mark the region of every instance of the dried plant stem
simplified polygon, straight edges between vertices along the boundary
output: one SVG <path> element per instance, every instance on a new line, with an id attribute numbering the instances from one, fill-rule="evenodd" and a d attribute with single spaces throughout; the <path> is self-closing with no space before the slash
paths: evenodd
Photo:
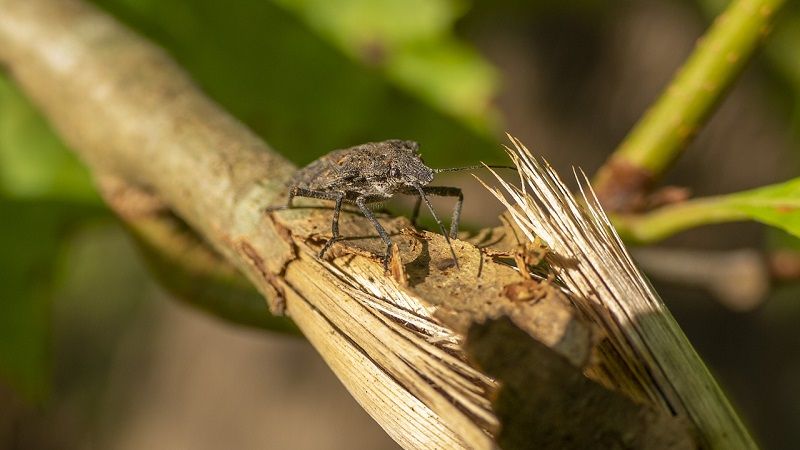
<path id="1" fill-rule="evenodd" d="M 492 259 L 469 242 L 452 240 L 460 268 L 453 267 L 449 246 L 442 236 L 411 230 L 407 219 L 386 217 L 378 218 L 397 244 L 396 257 L 405 264 L 394 278 L 385 274 L 380 261 L 384 248 L 367 219 L 344 210 L 339 224 L 344 236 L 368 236 L 344 240 L 330 248 L 331 261 L 316 257 L 330 227 L 331 210 L 301 209 L 265 214 L 267 208 L 281 203 L 284 185 L 296 168 L 204 95 L 163 52 L 82 0 L 0 0 L 0 61 L 68 143 L 86 162 L 113 208 L 153 245 L 168 247 L 162 230 L 125 213 L 137 210 L 137 196 L 117 196 L 104 180 L 113 179 L 140 192 L 181 220 L 214 251 L 195 254 L 196 272 L 219 273 L 212 255 L 221 257 L 245 276 L 265 298 L 274 314 L 287 313 L 357 400 L 393 438 L 406 448 L 435 449 L 495 449 L 500 428 L 523 443 L 542 442 L 554 446 L 552 429 L 569 439 L 579 436 L 586 442 L 599 435 L 617 447 L 630 449 L 635 443 L 660 442 L 659 435 L 687 449 L 690 439 L 686 429 L 661 409 L 625 398 L 623 394 L 576 375 L 590 360 L 592 337 L 590 329 L 559 291 L 548 285 L 536 286 L 548 294 L 535 303 L 510 297 L 507 288 L 531 286 L 531 282 L 505 263 Z M 491 361 L 498 374 L 493 379 L 470 362 L 463 341 L 474 323 L 490 323 L 500 318 L 520 333 L 501 334 L 500 345 L 510 350 L 534 347 L 536 356 L 520 367 L 519 361 Z M 548 367 L 547 377 L 535 386 L 539 395 L 526 397 L 520 411 L 493 404 L 494 393 L 507 379 L 525 387 L 527 375 Z M 574 380 L 567 400 L 578 398 L 595 408 L 555 408 L 548 403 L 548 390 L 560 389 L 567 374 Z M 478 332 L 474 348 L 485 348 Z M 539 421 L 537 430 L 524 426 L 532 420 Z M 602 421 L 592 412 L 605 407 Z"/>
<path id="2" fill-rule="evenodd" d="M 606 342 L 598 347 L 601 359 L 612 362 L 601 369 L 609 382 L 631 393 L 634 397 L 646 399 L 690 420 L 696 427 L 703 448 L 725 449 L 729 448 L 750 449 L 756 446 L 725 396 L 656 292 L 633 262 L 584 177 L 579 178 L 582 191 L 580 201 L 572 197 L 551 167 L 538 162 L 520 141 L 511 137 L 514 148 L 508 152 L 520 169 L 522 186 L 513 186 L 495 174 L 505 190 L 490 189 L 507 207 L 509 212 L 528 239 L 541 238 L 553 252 L 547 256 L 549 262 L 560 270 L 558 278 L 574 295 L 573 302 L 593 322 L 601 326 L 606 333 Z M 622 366 L 616 364 L 614 355 L 625 355 Z"/>
<path id="3" fill-rule="evenodd" d="M 768 35 L 775 16 L 785 0 L 734 0 L 699 41 L 694 51 L 658 100 L 639 121 L 596 175 L 593 185 L 604 204 L 613 210 L 626 210 L 634 197 L 669 167 L 707 119 L 725 92 L 740 73 L 761 41 Z"/>

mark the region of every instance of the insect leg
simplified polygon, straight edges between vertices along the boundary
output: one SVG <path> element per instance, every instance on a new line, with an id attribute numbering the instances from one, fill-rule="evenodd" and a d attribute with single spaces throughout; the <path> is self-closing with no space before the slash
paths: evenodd
<path id="1" fill-rule="evenodd" d="M 434 219 L 439 226 L 441 233 L 443 234 L 450 249 L 451 254 L 454 260 L 456 267 L 459 267 L 458 261 L 451 243 L 450 238 L 445 229 L 441 221 L 436 214 L 427 196 L 423 187 L 418 185 L 413 186 L 417 189 L 421 198 L 425 203 Z"/>
<path id="2" fill-rule="evenodd" d="M 289 191 L 288 199 L 285 205 L 274 206 L 266 208 L 267 212 L 277 211 L 291 209 L 293 200 L 296 196 L 323 199 L 335 200 L 335 196 L 331 197 L 327 196 L 327 193 L 305 189 L 293 185 Z"/>
<path id="3" fill-rule="evenodd" d="M 417 196 L 414 208 L 411 216 L 411 220 L 412 226 L 416 227 L 420 209 L 422 198 L 418 196 Z"/>
<path id="4" fill-rule="evenodd" d="M 344 192 L 332 191 L 333 192 L 315 190 L 298 187 L 294 187 L 290 190 L 287 204 L 287 208 L 291 208 L 293 199 L 296 197 L 302 197 L 326 200 L 337 200 L 340 196 L 344 196 Z"/>
<path id="5" fill-rule="evenodd" d="M 450 238 L 453 239 L 457 238 L 458 229 L 459 229 L 460 218 L 464 197 L 461 189 L 456 187 L 436 186 L 424 186 L 422 188 L 425 193 L 431 195 L 453 197 L 457 197 L 457 201 L 453 211 L 450 230 Z"/>
<path id="6" fill-rule="evenodd" d="M 343 200 L 345 196 L 345 192 L 328 192 L 308 189 L 294 186 L 290 191 L 287 205 L 284 209 L 292 208 L 292 201 L 296 196 L 303 197 L 327 200 L 334 200 L 335 202 L 331 227 L 332 233 L 332 237 L 325 244 L 319 254 L 319 257 L 322 258 L 331 245 L 337 241 L 340 237 L 339 232 L 339 217 Z"/>
<path id="7" fill-rule="evenodd" d="M 367 207 L 366 202 L 367 198 L 364 196 L 358 196 L 355 201 L 356 204 L 364 215 L 373 225 L 376 229 L 379 235 L 386 245 L 386 252 L 383 261 L 384 269 L 388 271 L 388 266 L 391 256 L 391 246 L 392 242 L 388 234 L 383 227 L 377 220 L 371 210 Z"/>
<path id="8" fill-rule="evenodd" d="M 332 230 L 332 236 L 325 244 L 319 253 L 319 257 L 322 258 L 331 245 L 336 242 L 340 238 L 339 229 L 339 218 L 342 202 L 345 196 L 345 192 L 339 192 L 335 200 L 336 201 L 333 213 L 332 224 L 331 226 Z"/>
<path id="9" fill-rule="evenodd" d="M 286 204 L 274 206 L 270 206 L 265 208 L 265 212 L 269 213 L 271 212 L 284 210 L 291 209 L 291 204 L 293 199 L 296 194 L 297 187 L 293 187 L 289 191 L 289 195 Z"/>

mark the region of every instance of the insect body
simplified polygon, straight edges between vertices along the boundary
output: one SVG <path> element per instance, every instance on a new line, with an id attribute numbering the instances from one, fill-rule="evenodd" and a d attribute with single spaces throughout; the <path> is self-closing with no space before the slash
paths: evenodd
<path id="1" fill-rule="evenodd" d="M 278 209 L 291 208 L 294 197 L 305 197 L 335 201 L 332 222 L 332 238 L 327 241 L 320 252 L 320 258 L 340 237 L 338 224 L 341 207 L 344 202 L 355 204 L 367 219 L 371 222 L 386 245 L 386 251 L 383 262 L 386 269 L 391 257 L 390 249 L 392 242 L 388 234 L 367 205 L 384 201 L 399 193 L 418 196 L 412 215 L 412 223 L 416 223 L 421 202 L 425 203 L 446 239 L 453 257 L 458 265 L 450 240 L 457 236 L 459 220 L 463 199 L 462 190 L 456 187 L 430 186 L 435 173 L 460 169 L 433 169 L 425 165 L 418 151 L 419 147 L 416 142 L 403 140 L 387 140 L 387 141 L 367 143 L 353 147 L 333 151 L 297 171 L 291 181 L 287 205 Z M 445 230 L 429 200 L 428 195 L 457 197 L 449 234 Z"/>

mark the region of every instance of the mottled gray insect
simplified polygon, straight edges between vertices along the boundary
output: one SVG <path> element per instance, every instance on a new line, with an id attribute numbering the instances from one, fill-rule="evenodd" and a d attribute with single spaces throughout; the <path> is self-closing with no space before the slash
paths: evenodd
<path id="1" fill-rule="evenodd" d="M 460 187 L 428 186 L 432 181 L 435 173 L 484 167 L 483 166 L 443 169 L 433 169 L 425 165 L 419 153 L 419 144 L 413 141 L 395 140 L 368 143 L 330 152 L 296 172 L 289 184 L 289 197 L 286 205 L 271 210 L 291 208 L 294 197 L 305 197 L 335 201 L 332 223 L 332 238 L 326 242 L 319 254 L 321 258 L 334 242 L 340 239 L 339 228 L 339 216 L 343 202 L 355 204 L 367 219 L 371 222 L 386 245 L 386 252 L 382 262 L 387 269 L 391 256 L 391 239 L 383 227 L 377 220 L 368 204 L 386 201 L 397 193 L 418 196 L 411 219 L 416 225 L 421 202 L 425 203 L 446 239 L 456 265 L 459 266 L 450 239 L 457 237 L 460 215 L 463 202 L 463 195 Z M 456 197 L 457 201 L 453 211 L 449 235 L 429 202 L 428 195 Z"/>

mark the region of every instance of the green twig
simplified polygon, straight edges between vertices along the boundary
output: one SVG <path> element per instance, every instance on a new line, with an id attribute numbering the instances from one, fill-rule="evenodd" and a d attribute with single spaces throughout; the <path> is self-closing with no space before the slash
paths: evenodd
<path id="1" fill-rule="evenodd" d="M 666 170 L 690 141 L 743 68 L 759 44 L 769 33 L 775 15 L 785 0 L 734 0 L 717 19 L 705 35 L 701 38 L 692 54 L 657 101 L 640 120 L 597 174 L 594 185 L 607 207 L 619 211 L 632 209 L 632 204 L 652 182 Z"/>
<path id="2" fill-rule="evenodd" d="M 616 228 L 625 241 L 643 244 L 656 242 L 682 231 L 702 225 L 740 221 L 751 217 L 740 210 L 730 200 L 731 196 L 716 196 L 692 200 L 663 207 L 650 213 L 634 215 L 617 215 L 611 218 Z"/>

